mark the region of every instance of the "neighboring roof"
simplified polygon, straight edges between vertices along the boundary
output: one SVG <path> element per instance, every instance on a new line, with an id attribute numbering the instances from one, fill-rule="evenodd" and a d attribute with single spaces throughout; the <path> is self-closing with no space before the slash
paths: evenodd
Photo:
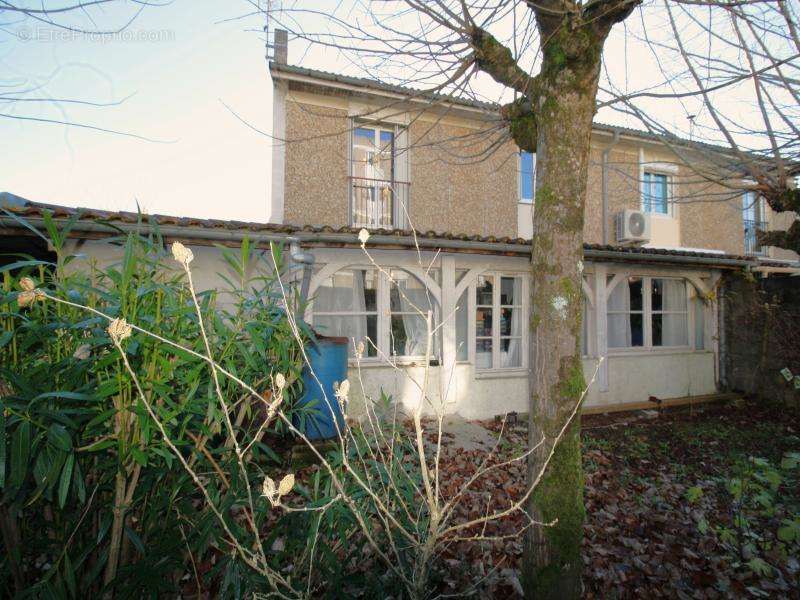
<path id="1" fill-rule="evenodd" d="M 78 217 L 70 235 L 83 238 L 106 238 L 121 232 L 135 230 L 139 225 L 156 226 L 165 238 L 190 240 L 198 244 L 234 244 L 247 236 L 254 240 L 271 241 L 286 241 L 289 236 L 308 246 L 359 247 L 358 235 L 360 228 L 280 224 L 142 214 L 123 211 L 119 212 L 61 206 L 25 201 L 25 206 L 8 205 L 4 207 L 13 217 L 0 211 L 0 229 L 28 232 L 20 219 L 39 227 L 45 211 L 49 211 L 54 219 L 62 221 Z M 396 248 L 409 248 L 418 244 L 419 248 L 502 255 L 529 255 L 531 250 L 530 239 L 473 235 L 431 231 L 419 232 L 386 230 L 372 230 L 369 243 L 371 247 Z M 786 262 L 765 260 L 750 256 L 737 256 L 704 251 L 584 244 L 584 255 L 587 260 L 600 260 L 668 264 L 691 264 L 699 266 L 734 268 L 766 266 L 787 267 Z M 0 194 L 0 206 L 4 198 Z"/>
<path id="2" fill-rule="evenodd" d="M 273 75 L 287 74 L 311 78 L 323 83 L 339 84 L 358 87 L 408 98 L 481 110 L 488 113 L 498 113 L 501 106 L 497 103 L 477 101 L 473 99 L 427 91 L 407 86 L 387 83 L 379 80 L 345 75 L 332 72 L 270 61 L 269 67 Z M 688 147 L 712 151 L 720 153 L 731 154 L 730 148 L 712 143 L 686 139 L 679 136 L 658 134 L 638 129 L 622 126 L 601 123 L 594 121 L 593 130 L 608 133 L 616 133 L 655 142 L 676 144 Z"/>

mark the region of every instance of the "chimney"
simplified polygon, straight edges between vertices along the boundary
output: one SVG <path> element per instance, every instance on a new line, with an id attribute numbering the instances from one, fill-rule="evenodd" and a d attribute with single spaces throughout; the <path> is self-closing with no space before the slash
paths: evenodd
<path id="1" fill-rule="evenodd" d="M 283 29 L 275 29 L 274 34 L 274 63 L 286 65 L 288 61 L 288 32 Z"/>

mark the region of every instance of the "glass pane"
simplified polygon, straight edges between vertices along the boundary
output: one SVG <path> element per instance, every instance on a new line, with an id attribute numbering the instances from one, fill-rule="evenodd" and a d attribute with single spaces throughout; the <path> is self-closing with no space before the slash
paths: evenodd
<path id="1" fill-rule="evenodd" d="M 611 348 L 621 348 L 639 346 L 643 346 L 643 319 L 641 313 L 636 314 L 608 314 L 608 346 Z"/>
<path id="2" fill-rule="evenodd" d="M 355 348 L 359 342 L 364 341 L 364 356 L 373 357 L 378 355 L 373 345 L 377 343 L 377 315 L 357 316 L 338 315 L 334 316 L 314 316 L 314 328 L 318 333 L 328 336 L 349 338 L 348 349 L 348 356 L 353 357 Z M 367 338 L 371 339 L 373 344 L 366 342 Z"/>
<path id="3" fill-rule="evenodd" d="M 476 308 L 476 336 L 491 336 L 493 332 L 493 326 L 492 322 L 493 316 L 493 310 L 490 308 Z"/>
<path id="4" fill-rule="evenodd" d="M 378 150 L 378 159 L 375 166 L 375 173 L 374 178 L 389 181 L 393 180 L 393 165 L 394 143 L 394 133 L 389 131 L 381 131 L 380 132 L 380 146 Z"/>
<path id="5" fill-rule="evenodd" d="M 521 296 L 521 278 L 502 277 L 501 280 L 500 301 L 501 305 L 506 305 L 521 304 L 522 299 Z"/>
<path id="6" fill-rule="evenodd" d="M 522 325 L 521 327 L 522 318 L 521 309 L 517 308 L 502 308 L 500 315 L 500 336 L 522 336 Z"/>
<path id="7" fill-rule="evenodd" d="M 688 326 L 686 314 L 652 314 L 652 321 L 653 333 L 652 331 L 653 346 L 684 346 L 688 344 Z"/>
<path id="8" fill-rule="evenodd" d="M 353 176 L 361 178 L 374 178 L 373 160 L 375 156 L 375 131 L 369 128 L 359 127 L 353 131 L 353 147 L 352 151 L 353 171 Z"/>
<path id="9" fill-rule="evenodd" d="M 506 368 L 521 367 L 521 346 L 522 342 L 521 338 L 502 338 L 500 341 L 500 368 Z"/>
<path id="10" fill-rule="evenodd" d="M 457 303 L 455 314 L 456 338 L 456 357 L 458 361 L 468 361 L 468 298 L 466 289 L 462 294 Z"/>
<path id="11" fill-rule="evenodd" d="M 695 318 L 695 349 L 705 349 L 704 336 L 704 302 L 698 297 L 696 297 L 693 303 L 694 304 Z"/>
<path id="12" fill-rule="evenodd" d="M 533 154 L 524 151 L 520 153 L 520 180 L 519 185 L 521 200 L 526 201 L 533 200 L 535 159 Z"/>
<path id="13" fill-rule="evenodd" d="M 339 271 L 318 287 L 315 297 L 313 311 L 318 312 L 368 312 L 377 310 L 377 280 L 375 271 L 363 269 Z"/>
<path id="14" fill-rule="evenodd" d="M 391 270 L 391 276 L 394 282 L 390 282 L 390 310 L 393 312 L 414 312 L 421 311 L 425 313 L 429 310 L 433 310 L 434 301 L 433 296 L 429 294 L 426 287 L 421 281 L 411 274 L 405 271 L 399 270 Z"/>
<path id="15" fill-rule="evenodd" d="M 668 311 L 687 311 L 687 299 L 686 284 L 684 280 L 680 279 L 665 279 L 661 281 L 663 300 L 663 310 Z M 659 310 L 654 305 L 652 310 Z"/>
<path id="16" fill-rule="evenodd" d="M 476 369 L 488 369 L 492 368 L 492 339 L 476 339 Z"/>
<path id="17" fill-rule="evenodd" d="M 476 305 L 482 305 L 493 306 L 493 276 L 478 276 L 476 284 Z"/>
<path id="18" fill-rule="evenodd" d="M 390 354 L 394 356 L 424 356 L 426 351 L 427 337 L 426 321 L 420 315 L 413 314 L 409 315 L 392 315 L 391 322 Z M 436 355 L 436 346 L 432 343 L 431 352 L 431 359 Z"/>
<path id="19" fill-rule="evenodd" d="M 642 278 L 636 277 L 632 277 L 628 279 L 629 297 L 629 310 L 635 311 L 639 311 L 643 310 L 643 282 Z M 624 282 L 619 284 L 624 286 Z"/>
<path id="20" fill-rule="evenodd" d="M 630 317 L 631 345 L 635 347 L 642 346 L 644 341 L 643 334 L 643 314 L 631 314 Z"/>

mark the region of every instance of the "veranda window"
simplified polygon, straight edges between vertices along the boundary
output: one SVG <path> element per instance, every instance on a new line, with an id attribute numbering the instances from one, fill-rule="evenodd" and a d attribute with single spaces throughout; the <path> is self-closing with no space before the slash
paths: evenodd
<path id="1" fill-rule="evenodd" d="M 324 335 L 349 337 L 349 354 L 352 358 L 360 341 L 365 345 L 364 358 L 376 358 L 380 355 L 407 358 L 424 358 L 427 344 L 427 326 L 425 317 L 419 314 L 418 309 L 425 314 L 431 310 L 434 329 L 438 315 L 438 307 L 434 298 L 422 281 L 410 273 L 401 269 L 388 270 L 391 277 L 372 268 L 354 268 L 340 271 L 320 284 L 314 295 L 312 309 L 314 329 Z M 431 359 L 438 357 L 438 335 L 435 335 L 431 350 Z M 430 275 L 435 280 L 439 273 L 431 270 Z"/>
<path id="2" fill-rule="evenodd" d="M 612 290 L 607 302 L 608 342 L 609 348 L 660 347 L 681 347 L 689 345 L 687 283 L 684 279 L 640 277 L 628 277 L 619 282 Z M 610 276 L 609 283 L 614 279 Z"/>
<path id="3" fill-rule="evenodd" d="M 378 283 L 377 272 L 371 269 L 354 269 L 339 271 L 318 287 L 314 301 L 314 328 L 324 335 L 350 338 L 348 353 L 352 357 L 359 342 L 363 342 L 365 347 L 364 356 L 371 357 L 377 356 L 375 345 L 378 339 Z"/>
<path id="4" fill-rule="evenodd" d="M 475 342 L 476 340 L 475 361 L 476 369 L 497 369 L 521 367 L 522 363 L 523 317 L 522 278 L 494 274 L 479 276 L 475 287 L 476 291 Z"/>

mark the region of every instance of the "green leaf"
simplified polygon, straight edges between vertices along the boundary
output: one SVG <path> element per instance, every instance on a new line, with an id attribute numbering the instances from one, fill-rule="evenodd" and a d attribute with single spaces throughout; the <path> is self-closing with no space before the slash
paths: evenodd
<path id="1" fill-rule="evenodd" d="M 11 454 L 11 467 L 9 480 L 9 484 L 12 490 L 18 490 L 24 480 L 27 470 L 30 448 L 30 444 L 31 426 L 29 421 L 23 421 L 15 432 L 12 439 Z"/>
<path id="2" fill-rule="evenodd" d="M 10 329 L 0 334 L 0 349 L 7 345 L 9 341 L 13 338 L 14 333 Z"/>
<path id="3" fill-rule="evenodd" d="M 800 541 L 800 519 L 788 520 L 790 519 L 783 519 L 781 527 L 779 527 L 777 534 L 780 541 L 789 542 Z"/>
<path id="4" fill-rule="evenodd" d="M 147 456 L 141 449 L 137 448 L 131 448 L 131 454 L 133 458 L 136 462 L 142 466 L 147 466 L 148 460 Z"/>
<path id="5" fill-rule="evenodd" d="M 0 489 L 3 489 L 5 485 L 6 461 L 6 428 L 5 405 L 1 400 L 0 402 Z"/>
<path id="6" fill-rule="evenodd" d="M 58 491 L 58 499 L 59 507 L 63 509 L 66 501 L 72 477 L 75 460 L 75 456 L 74 453 L 70 453 L 67 458 L 61 473 Z"/>
<path id="7" fill-rule="evenodd" d="M 142 555 L 145 555 L 145 548 L 143 543 L 141 539 L 137 533 L 129 527 L 125 525 L 125 532 L 128 537 L 133 544 Z"/>
<path id="8" fill-rule="evenodd" d="M 700 499 L 703 495 L 703 491 L 701 487 L 697 486 L 693 486 L 686 490 L 686 498 L 688 502 L 693 503 Z"/>
<path id="9" fill-rule="evenodd" d="M 56 448 L 68 452 L 72 450 L 72 442 L 69 433 L 63 425 L 55 423 L 48 430 L 48 442 Z"/>
<path id="10" fill-rule="evenodd" d="M 763 576 L 770 574 L 773 568 L 760 557 L 754 557 L 746 563 L 748 567 L 753 573 Z"/>

